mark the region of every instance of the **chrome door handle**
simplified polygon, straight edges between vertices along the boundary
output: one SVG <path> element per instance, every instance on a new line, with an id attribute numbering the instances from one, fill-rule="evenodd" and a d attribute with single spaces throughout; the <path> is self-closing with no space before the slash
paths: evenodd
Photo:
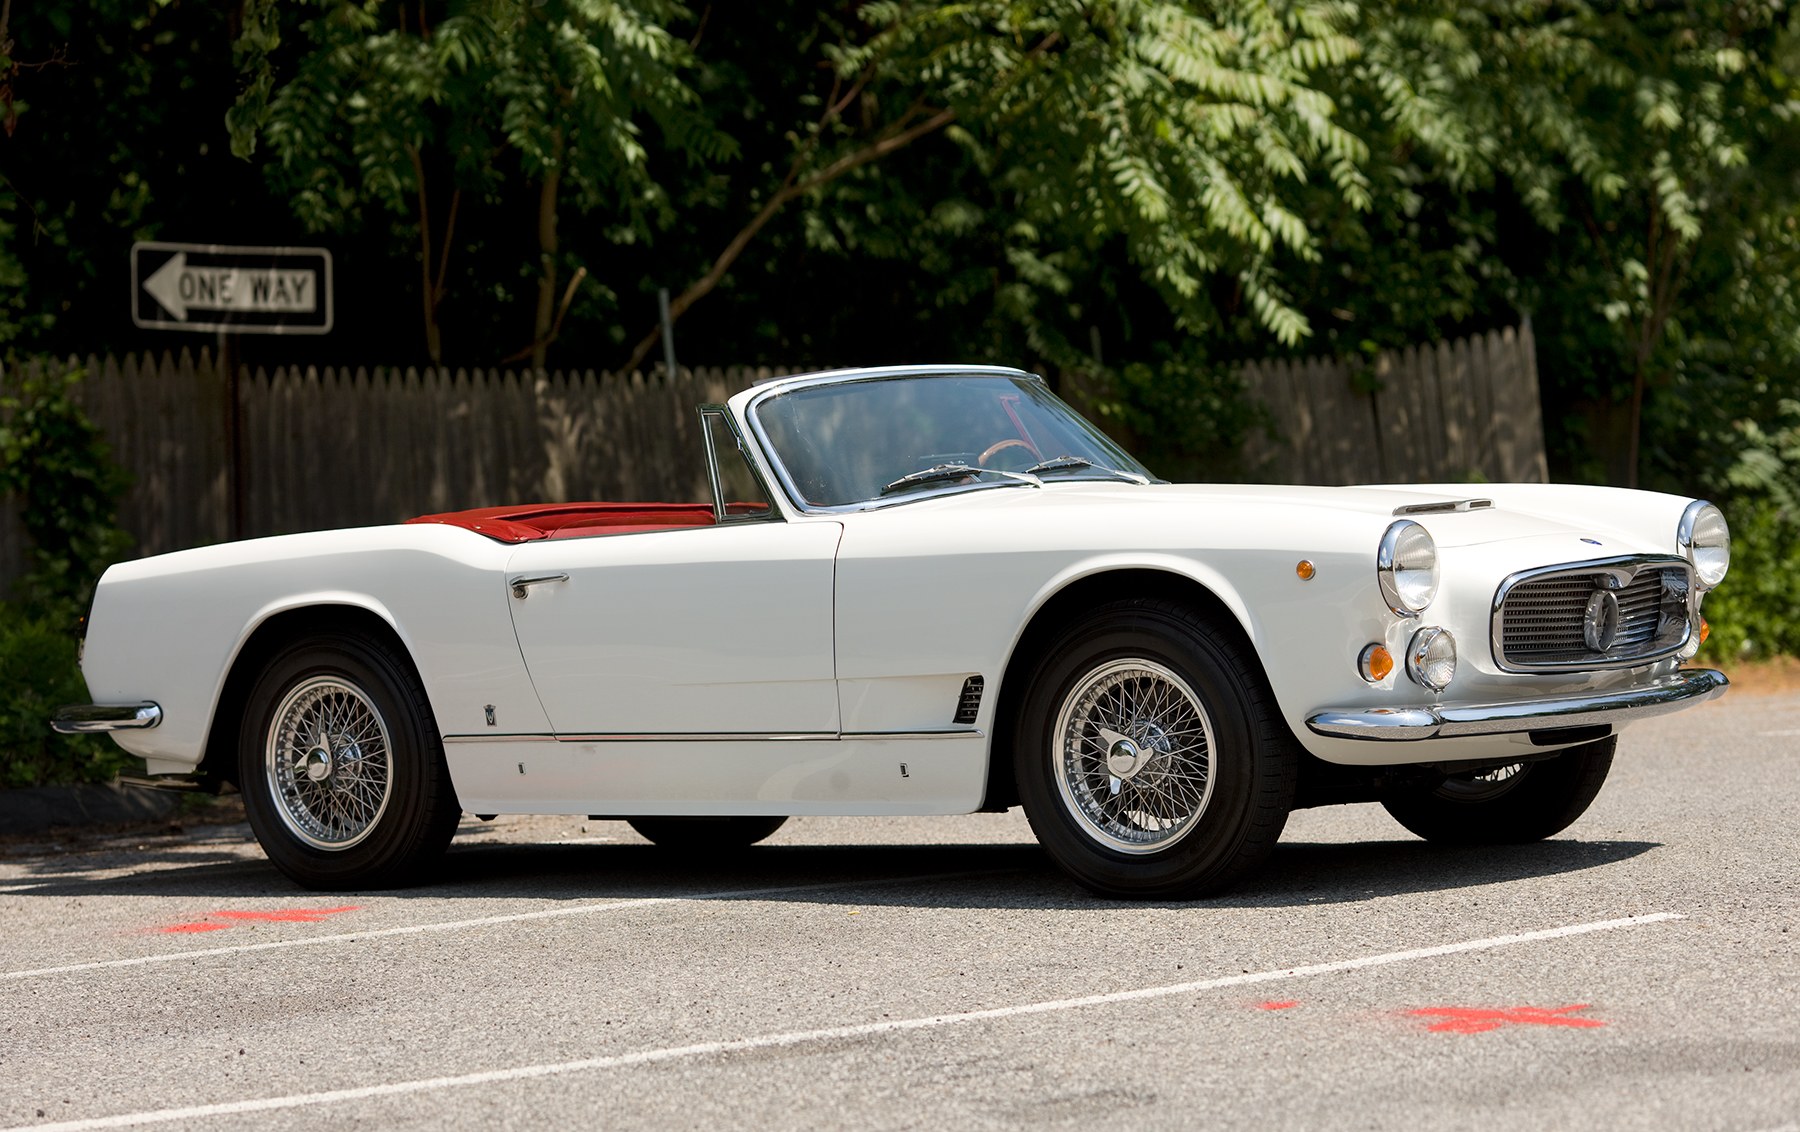
<path id="1" fill-rule="evenodd" d="M 528 597 L 529 587 L 537 585 L 558 582 L 565 582 L 569 580 L 569 575 L 565 573 L 544 575 L 514 577 L 509 583 L 513 597 L 521 600 Z"/>

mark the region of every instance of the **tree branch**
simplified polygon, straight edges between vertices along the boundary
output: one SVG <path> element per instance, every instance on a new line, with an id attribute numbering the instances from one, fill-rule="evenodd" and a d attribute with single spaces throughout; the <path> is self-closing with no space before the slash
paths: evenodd
<path id="1" fill-rule="evenodd" d="M 458 188 L 453 190 L 445 232 L 440 247 L 439 264 L 433 292 L 436 303 L 440 303 L 445 293 L 445 283 L 453 236 L 456 224 L 462 190 Z"/>
<path id="2" fill-rule="evenodd" d="M 954 109 L 946 109 L 898 134 L 891 135 L 844 156 L 797 184 L 784 184 L 769 200 L 753 219 L 733 237 L 705 275 L 670 302 L 669 317 L 671 324 L 696 302 L 712 291 L 755 236 L 788 201 L 857 168 L 877 160 L 951 123 L 957 117 Z M 637 368 L 659 340 L 661 330 L 660 325 L 640 340 L 624 364 L 621 372 L 631 372 Z"/>
<path id="3" fill-rule="evenodd" d="M 434 366 L 441 365 L 442 353 L 440 336 L 436 316 L 438 297 L 432 274 L 433 258 L 430 221 L 425 174 L 419 149 L 409 143 L 405 148 L 414 172 L 421 248 L 421 293 L 425 334 L 428 354 Z"/>
<path id="4" fill-rule="evenodd" d="M 552 327 L 543 343 L 546 347 L 558 338 L 563 321 L 571 305 L 576 290 L 588 273 L 585 266 L 579 266 L 572 276 L 563 296 Z M 540 344 L 533 342 L 500 360 L 500 366 L 527 359 Z"/>
<path id="5" fill-rule="evenodd" d="M 951 124 L 958 117 L 955 109 L 942 109 L 911 125 L 906 124 L 928 109 L 924 97 L 917 98 L 899 118 L 888 124 L 873 142 L 844 156 L 796 183 L 795 178 L 829 121 L 849 106 L 876 73 L 872 63 L 844 95 L 828 102 L 813 138 L 804 146 L 778 188 L 756 215 L 732 237 L 706 274 L 670 302 L 669 317 L 671 324 L 694 304 L 712 291 L 751 241 L 788 201 L 887 155 Z M 660 324 L 639 340 L 622 367 L 622 372 L 635 371 L 660 339 Z M 1061 33 L 1053 30 L 1023 55 L 1020 64 L 1035 60 L 1062 41 Z M 1017 78 L 1016 68 L 994 85 L 998 87 Z"/>

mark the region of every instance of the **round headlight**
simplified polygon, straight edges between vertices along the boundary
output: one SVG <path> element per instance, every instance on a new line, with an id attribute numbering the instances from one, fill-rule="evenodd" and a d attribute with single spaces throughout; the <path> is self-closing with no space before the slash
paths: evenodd
<path id="1" fill-rule="evenodd" d="M 1718 507 L 1706 501 L 1696 500 L 1687 506 L 1678 525 L 1677 540 L 1681 553 L 1692 562 L 1701 587 L 1709 589 L 1719 584 L 1728 572 L 1730 557 L 1730 536 L 1727 521 Z"/>
<path id="2" fill-rule="evenodd" d="M 1407 668 L 1409 676 L 1417 683 L 1434 691 L 1442 691 L 1452 681 L 1457 663 L 1457 653 L 1454 637 L 1447 629 L 1428 627 L 1416 631 L 1408 648 Z"/>
<path id="3" fill-rule="evenodd" d="M 1399 520 L 1388 527 L 1378 548 L 1377 571 L 1381 591 L 1390 609 L 1403 617 L 1421 613 L 1434 599 L 1438 582 L 1436 543 L 1422 525 L 1410 520 Z"/>

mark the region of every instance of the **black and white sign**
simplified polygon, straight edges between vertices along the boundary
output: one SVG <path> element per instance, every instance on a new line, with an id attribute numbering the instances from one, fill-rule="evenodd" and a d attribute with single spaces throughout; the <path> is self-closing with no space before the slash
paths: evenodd
<path id="1" fill-rule="evenodd" d="M 324 248 L 278 248 L 139 242 L 132 246 L 132 314 L 135 325 L 146 329 L 269 334 L 325 334 L 332 329 L 332 258 Z"/>

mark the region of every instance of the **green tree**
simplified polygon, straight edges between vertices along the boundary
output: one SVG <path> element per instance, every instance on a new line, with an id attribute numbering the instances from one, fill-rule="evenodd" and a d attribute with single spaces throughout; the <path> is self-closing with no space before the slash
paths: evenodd
<path id="1" fill-rule="evenodd" d="M 466 195 L 492 202 L 510 177 L 532 185 L 537 281 L 530 342 L 519 354 L 540 368 L 587 268 L 580 264 L 557 302 L 563 260 L 559 226 L 563 210 L 604 213 L 617 242 L 641 239 L 667 218 L 666 196 L 649 170 L 643 128 L 654 123 L 666 150 L 689 161 L 716 161 L 731 154 L 732 141 L 709 127 L 685 78 L 692 54 L 664 25 L 686 13 L 666 0 L 476 0 L 435 21 L 424 4 L 387 6 L 338 0 L 312 0 L 299 30 L 307 45 L 298 55 L 283 51 L 282 7 L 273 0 L 247 4 L 238 60 L 250 82 L 230 115 L 235 150 L 249 157 L 260 137 L 273 155 L 269 176 L 310 229 L 339 229 L 371 206 L 408 216 L 416 227 L 426 350 L 435 363 L 443 359 L 440 318 L 459 213 Z M 433 198 L 444 219 L 433 225 Z"/>
<path id="2" fill-rule="evenodd" d="M 713 290 L 764 226 L 790 201 L 810 201 L 826 212 L 846 182 L 921 139 L 941 134 L 961 150 L 970 171 L 995 183 L 1007 221 L 1006 263 L 1038 286 L 1061 287 L 1060 248 L 1092 248 L 1115 240 L 1188 332 L 1214 327 L 1220 316 L 1207 285 L 1223 276 L 1244 299 L 1255 321 L 1282 342 L 1299 342 L 1310 330 L 1277 276 L 1277 252 L 1316 258 L 1316 241 L 1289 201 L 1310 176 L 1322 179 L 1348 208 L 1366 207 L 1362 142 L 1333 121 L 1333 105 L 1315 86 L 1315 74 L 1346 65 L 1358 47 L 1341 29 L 1347 8 L 1336 3 L 1227 3 L 1205 6 L 1149 0 L 1033 4 L 980 0 L 955 6 L 867 3 L 822 48 L 830 87 L 813 92 L 818 116 L 790 134 L 792 158 L 780 180 L 755 196 L 755 212 L 670 308 L 676 318 Z M 639 340 L 626 365 L 640 363 L 655 343 L 654 331 Z"/>

